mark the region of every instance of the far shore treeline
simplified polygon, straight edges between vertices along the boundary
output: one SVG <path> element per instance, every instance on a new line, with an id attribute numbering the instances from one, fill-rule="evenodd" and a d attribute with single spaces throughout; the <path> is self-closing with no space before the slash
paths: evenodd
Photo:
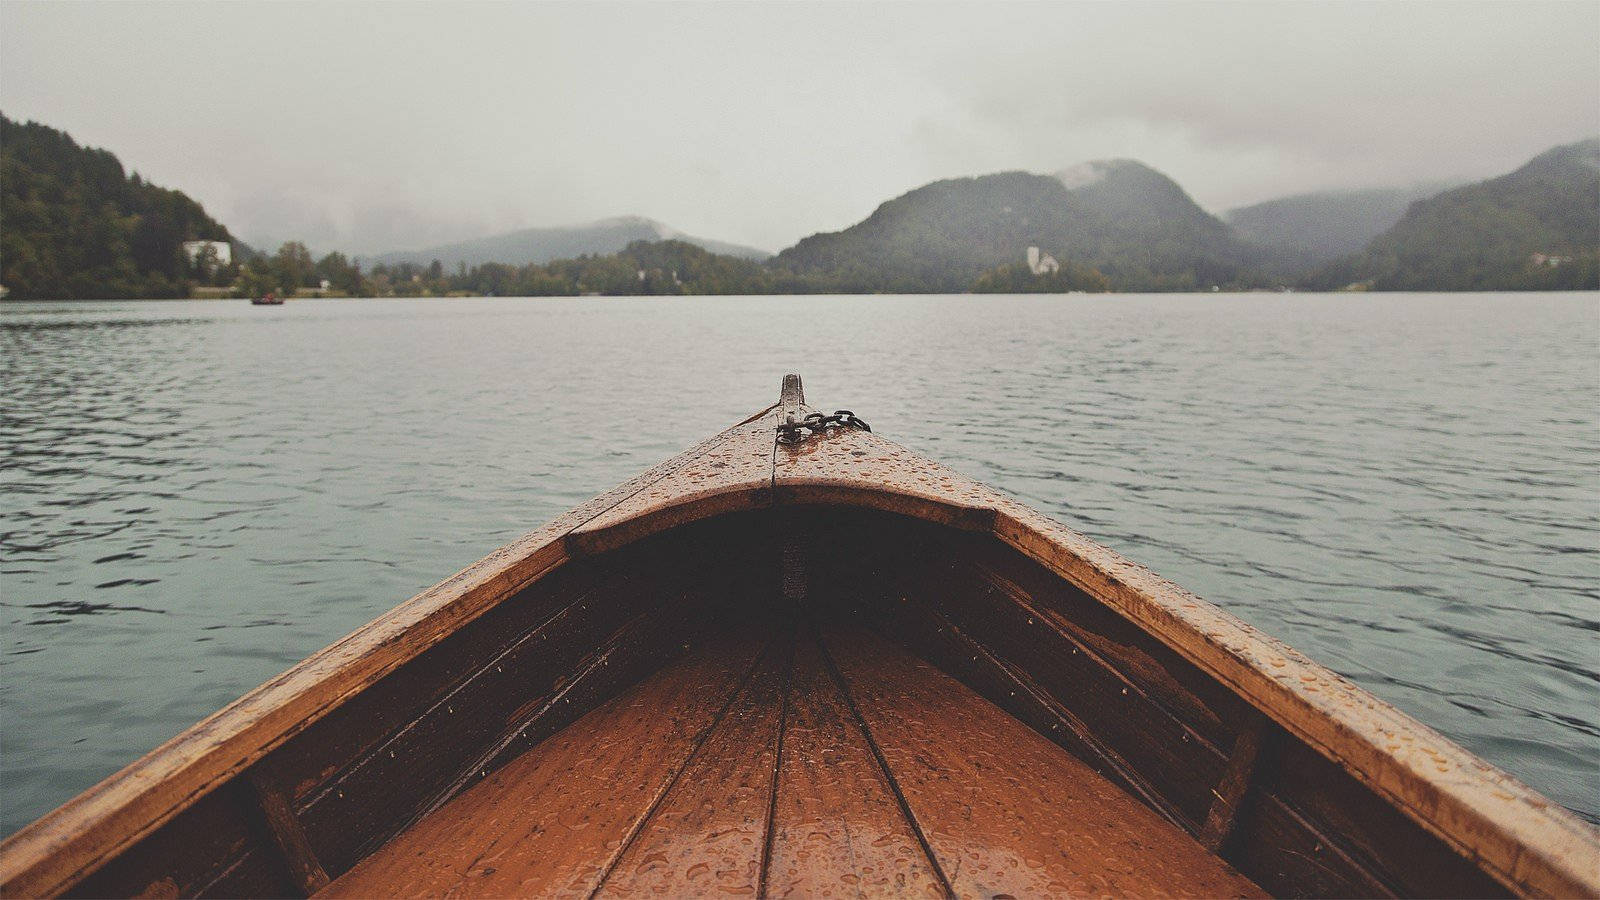
<path id="1" fill-rule="evenodd" d="M 884 203 L 864 221 L 840 232 L 812 235 L 766 261 L 712 252 L 688 240 L 634 241 L 619 251 L 537 263 L 391 262 L 366 265 L 337 251 L 318 255 L 297 241 L 263 253 L 245 245 L 182 192 L 149 184 L 106 150 L 80 147 L 65 132 L 0 116 L 0 282 L 11 299 L 89 299 L 287 296 L 521 296 L 860 293 L 1029 293 L 1230 290 L 1600 290 L 1600 139 L 1554 148 L 1505 176 L 1404 201 L 1387 200 L 1402 215 L 1366 242 L 1338 247 L 1282 239 L 1328 229 L 1329 211 L 1361 195 L 1306 195 L 1233 212 L 1228 223 L 1201 209 L 1173 180 L 1139 163 L 1126 159 L 1086 164 L 1055 177 L 1016 172 L 935 182 Z M 226 260 L 202 242 L 225 242 Z"/>

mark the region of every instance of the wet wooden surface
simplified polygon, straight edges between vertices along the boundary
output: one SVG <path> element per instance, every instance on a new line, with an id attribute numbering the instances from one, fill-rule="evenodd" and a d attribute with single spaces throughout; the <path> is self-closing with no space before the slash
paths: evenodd
<path id="1" fill-rule="evenodd" d="M 256 794 L 263 821 L 293 882 L 303 894 L 310 895 L 327 886 L 329 879 L 308 840 L 287 793 L 267 767 L 258 767 L 249 780 Z"/>
<path id="2" fill-rule="evenodd" d="M 783 714 L 791 641 L 776 639 L 707 741 L 694 753 L 676 783 L 631 839 L 600 885 L 602 894 L 618 896 L 663 895 L 751 895 L 757 893 Z M 651 750 L 645 745 L 637 750 L 644 755 Z"/>
<path id="3" fill-rule="evenodd" d="M 960 896 L 1101 896 L 1265 896 L 1259 889 L 1181 831 L 1077 760 L 941 671 L 867 631 L 830 631 L 825 638 L 858 706 L 952 886 Z"/>
<path id="4" fill-rule="evenodd" d="M 766 893 L 772 897 L 941 896 L 941 884 L 904 815 L 847 702 L 824 665 L 817 643 L 804 638 L 796 649 L 777 794 Z"/>
<path id="5" fill-rule="evenodd" d="M 299 665 L 0 844 L 0 895 L 280 895 L 313 885 L 313 861 L 336 879 L 385 863 L 374 862 L 467 795 L 501 818 L 497 853 L 517 864 L 526 811 L 501 809 L 473 783 L 516 794 L 519 772 L 554 790 L 517 795 L 534 810 L 567 790 L 535 762 L 562 747 L 574 772 L 594 764 L 562 729 L 646 676 L 661 691 L 662 663 L 729 622 L 729 610 L 809 598 L 853 611 L 1012 715 L 995 735 L 1040 734 L 1167 817 L 1174 833 L 1204 834 L 1259 885 L 1286 894 L 1594 895 L 1600 891 L 1600 832 L 1365 692 L 1253 628 L 1050 519 L 876 435 L 840 429 L 795 446 L 773 446 L 775 421 L 809 411 L 797 379 L 786 380 L 781 402 L 500 550 Z M 807 645 L 801 640 L 790 677 L 813 688 L 785 691 L 773 745 L 747 769 L 708 769 L 753 787 L 773 760 L 756 890 L 823 894 L 942 891 L 972 875 L 958 854 L 947 873 L 938 848 L 968 824 L 924 827 L 904 787 L 941 788 L 910 767 L 902 785 L 888 744 L 865 724 L 884 673 L 868 674 L 860 703 L 837 682 L 831 693 L 805 680 Z M 605 757 L 625 777 L 617 817 L 572 840 L 599 853 L 566 889 L 585 893 L 608 872 L 628 886 L 622 855 L 679 802 L 684 766 L 720 764 L 703 745 L 735 700 L 736 677 L 706 699 L 683 687 L 673 701 L 716 707 L 695 738 Z M 259 765 L 281 775 L 269 823 L 251 782 Z M 509 874 L 480 891 L 481 870 L 439 891 L 527 893 Z M 1238 753 L 1240 732 L 1264 721 L 1267 739 L 1253 768 Z M 830 880 L 842 863 L 890 874 L 887 882 Z M 794 522 L 826 514 L 829 527 L 796 537 Z M 610 729 L 650 728 L 611 711 Z M 1031 784 L 1022 773 L 1001 781 L 1012 791 Z"/>
<path id="6" fill-rule="evenodd" d="M 592 891 L 632 833 L 643 823 L 726 708 L 728 699 L 745 679 L 763 642 L 757 638 L 731 636 L 669 666 L 483 780 L 345 873 L 319 896 L 342 897 L 468 895 L 484 897 L 586 895 Z"/>
<path id="7" fill-rule="evenodd" d="M 742 653 L 719 641 L 658 673 L 462 794 L 334 882 L 323 896 L 434 895 L 480 896 L 690 894 L 804 896 L 1061 894 L 1262 896 L 1258 888 L 1182 832 L 1074 758 L 949 676 L 860 627 L 829 630 L 821 644 L 780 624 L 763 638 L 744 637 Z M 756 646 L 768 648 L 752 669 Z"/>
<path id="8" fill-rule="evenodd" d="M 679 464 L 646 487 L 574 529 L 566 539 L 573 553 L 592 554 L 619 547 L 651 534 L 725 513 L 769 506 L 771 499 L 771 479 L 777 412 L 773 411 L 723 432 L 722 439 L 681 460 Z"/>

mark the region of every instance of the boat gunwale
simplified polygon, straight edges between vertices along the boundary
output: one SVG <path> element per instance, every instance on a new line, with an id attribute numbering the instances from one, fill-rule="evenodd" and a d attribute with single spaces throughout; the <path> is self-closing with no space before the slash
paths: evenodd
<path id="1" fill-rule="evenodd" d="M 1403 712 L 1223 610 L 1025 505 L 871 433 L 836 431 L 795 448 L 775 443 L 775 424 L 809 410 L 796 387 L 774 405 L 549 522 L 391 610 L 211 715 L 0 843 L 0 891 L 8 895 L 48 895 L 62 892 L 361 691 L 569 560 L 622 546 L 663 530 L 739 510 L 772 506 L 831 506 L 880 510 L 993 537 L 1048 569 L 1178 653 L 1511 889 L 1536 895 L 1600 894 L 1600 833 L 1568 811 Z M 758 427 L 774 431 L 773 465 L 768 476 L 708 486 L 676 475 L 735 436 Z M 584 530 L 602 515 L 651 488 L 671 488 L 663 499 L 606 528 Z"/>

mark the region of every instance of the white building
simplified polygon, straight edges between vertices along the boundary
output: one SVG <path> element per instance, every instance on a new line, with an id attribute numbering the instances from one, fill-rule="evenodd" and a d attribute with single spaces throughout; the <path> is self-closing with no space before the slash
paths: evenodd
<path id="1" fill-rule="evenodd" d="M 1051 255 L 1040 252 L 1040 248 L 1031 245 L 1027 250 L 1027 262 L 1031 272 L 1035 275 L 1053 274 L 1059 271 L 1060 265 Z"/>
<path id="2" fill-rule="evenodd" d="M 225 268 L 232 264 L 231 253 L 231 244 L 224 241 L 213 241 L 196 240 L 183 242 L 182 248 L 191 266 L 197 261 L 208 246 L 215 251 L 215 260 L 218 268 Z"/>

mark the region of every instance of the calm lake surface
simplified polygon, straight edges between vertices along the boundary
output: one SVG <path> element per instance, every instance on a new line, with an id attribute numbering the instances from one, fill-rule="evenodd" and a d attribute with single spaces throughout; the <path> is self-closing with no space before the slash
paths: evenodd
<path id="1" fill-rule="evenodd" d="M 1600 295 L 1517 295 L 714 298 L 541 300 L 299 301 L 269 309 L 234 301 L 3 305 L 0 326 L 0 834 L 12 831 L 293 663 L 527 530 L 775 400 L 782 374 L 800 371 L 814 406 L 853 409 L 882 434 L 1008 491 L 1283 639 L 1593 820 L 1600 814 Z"/>

